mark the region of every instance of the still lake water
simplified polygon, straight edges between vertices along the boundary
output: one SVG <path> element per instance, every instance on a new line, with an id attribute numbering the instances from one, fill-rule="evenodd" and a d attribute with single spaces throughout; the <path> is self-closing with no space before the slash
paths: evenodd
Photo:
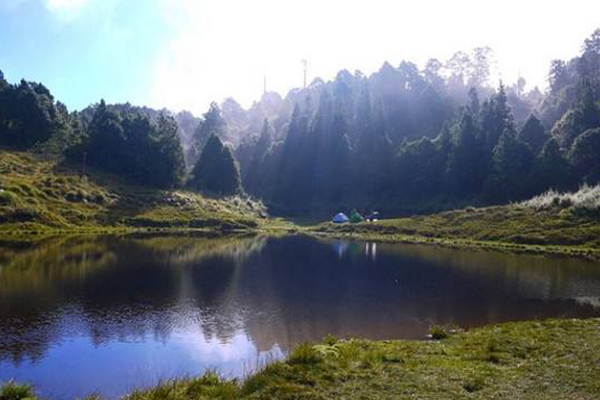
<path id="1" fill-rule="evenodd" d="M 34 384 L 42 397 L 69 400 L 96 392 L 113 399 L 136 387 L 144 387 L 168 378 L 199 374 L 209 368 L 221 371 L 227 377 L 243 376 L 264 363 L 282 357 L 299 342 L 315 342 L 330 333 L 340 337 L 363 337 L 373 339 L 423 339 L 430 324 L 455 324 L 465 328 L 498 322 L 556 317 L 600 317 L 600 265 L 583 261 L 450 250 L 432 247 L 323 240 L 301 236 L 279 238 L 250 237 L 223 240 L 183 237 L 117 237 L 55 239 L 36 244 L 0 244 L 0 382 L 13 379 Z"/>

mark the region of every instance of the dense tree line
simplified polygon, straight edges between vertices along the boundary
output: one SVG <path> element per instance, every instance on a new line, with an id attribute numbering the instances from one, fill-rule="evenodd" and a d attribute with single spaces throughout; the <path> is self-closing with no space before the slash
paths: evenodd
<path id="1" fill-rule="evenodd" d="M 17 150 L 29 150 L 63 157 L 84 172 L 90 168 L 119 175 L 134 183 L 161 188 L 181 187 L 187 183 L 188 176 L 181 139 L 186 133 L 177 123 L 173 115 L 165 110 L 158 111 L 145 107 L 136 107 L 129 104 L 106 105 L 104 100 L 79 112 L 69 113 L 63 104 L 55 101 L 49 90 L 41 84 L 24 81 L 14 85 L 9 84 L 0 71 L 0 145 Z M 188 187 L 218 195 L 234 194 L 241 191 L 240 185 L 239 168 L 229 148 L 221 146 L 217 155 L 208 151 L 196 160 L 199 166 L 195 168 Z M 188 113 L 181 113 L 174 116 L 189 126 L 196 119 Z M 221 186 L 213 183 L 216 178 Z M 213 135 L 219 144 L 220 140 Z"/>
<path id="2" fill-rule="evenodd" d="M 69 112 L 43 85 L 24 81 L 11 85 L 0 74 L 0 144 L 20 149 L 44 149 L 44 143 L 56 143 L 72 163 L 85 163 L 94 168 L 123 175 L 135 182 L 161 188 L 182 187 L 222 196 L 246 191 L 285 212 L 330 211 L 341 208 L 375 208 L 397 213 L 432 210 L 469 204 L 495 204 L 523 199 L 551 188 L 561 190 L 574 189 L 582 183 L 600 183 L 600 29 L 586 39 L 578 56 L 568 61 L 555 60 L 551 63 L 546 94 L 535 88 L 527 92 L 525 79 L 519 78 L 513 85 L 492 87 L 493 54 L 489 48 L 477 48 L 469 52 L 457 52 L 448 61 L 429 60 L 422 69 L 405 60 L 396 67 L 386 63 L 371 76 L 343 70 L 329 83 L 317 78 L 307 88 L 291 90 L 284 98 L 268 91 L 246 111 L 233 98 L 212 106 L 200 119 L 187 112 L 175 113 L 127 104 L 107 105 L 103 101 L 78 112 Z"/>
<path id="3" fill-rule="evenodd" d="M 138 183 L 164 188 L 177 187 L 183 183 L 185 172 L 185 164 L 178 134 L 177 124 L 173 118 L 162 114 L 154 121 L 139 112 L 119 113 L 109 109 L 102 100 L 95 111 L 92 119 L 86 129 L 86 134 L 79 144 L 69 149 L 68 154 L 73 161 L 79 160 L 99 169 L 127 177 Z"/>
<path id="4" fill-rule="evenodd" d="M 17 149 L 28 149 L 58 136 L 67 137 L 76 129 L 78 121 L 72 118 L 64 104 L 56 101 L 44 84 L 22 80 L 17 84 L 10 84 L 6 81 L 2 72 L 0 70 L 0 144 Z"/>
<path id="5" fill-rule="evenodd" d="M 552 61 L 549 77 L 550 88 L 545 96 L 535 89 L 525 93 L 523 79 L 508 88 L 501 84 L 495 89 L 489 88 L 489 49 L 475 49 L 471 54 L 457 53 L 445 65 L 431 59 L 420 72 L 412 63 L 403 62 L 396 68 L 386 63 L 379 71 L 368 78 L 359 73 L 340 72 L 332 82 L 317 81 L 300 93 L 290 93 L 295 105 L 287 122 L 278 128 L 285 133 L 273 133 L 267 122 L 253 140 L 241 144 L 236 151 L 242 167 L 243 182 L 246 190 L 289 212 L 353 207 L 385 209 L 395 213 L 437 209 L 468 204 L 494 204 L 523 199 L 551 188 L 561 190 L 574 189 L 583 182 L 599 183 L 600 157 L 596 142 L 600 125 L 598 102 L 600 98 L 600 29 L 584 42 L 581 55 L 568 62 Z M 284 106 L 277 118 L 287 112 Z"/>

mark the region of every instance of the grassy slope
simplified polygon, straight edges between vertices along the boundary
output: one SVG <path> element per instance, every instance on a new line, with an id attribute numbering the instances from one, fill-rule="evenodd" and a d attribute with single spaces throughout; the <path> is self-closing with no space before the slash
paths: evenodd
<path id="1" fill-rule="evenodd" d="M 412 243 L 432 243 L 450 246 L 486 248 L 516 252 L 538 253 L 577 256 L 600 259 L 600 219 L 593 213 L 583 213 L 573 208 L 556 206 L 543 209 L 537 209 L 523 205 L 509 205 L 483 208 L 450 211 L 432 215 L 352 224 L 339 225 L 328 223 L 311 228 L 313 232 L 335 236 Z"/>
<path id="2" fill-rule="evenodd" d="M 172 381 L 148 390 L 135 392 L 125 398 L 128 400 L 241 399 L 273 399 L 288 400 L 297 399 L 491 399 L 553 399 L 593 400 L 600 398 L 600 319 L 586 320 L 556 320 L 514 323 L 488 327 L 454 335 L 440 341 L 389 341 L 373 342 L 361 340 L 336 341 L 330 338 L 319 345 L 301 345 L 284 361 L 274 363 L 242 382 L 221 380 L 213 373 L 194 379 Z M 0 395 L 0 400 L 18 400 L 32 395 L 22 390 L 22 394 L 11 398 Z"/>
<path id="3" fill-rule="evenodd" d="M 434 243 L 448 246 L 489 248 L 506 251 L 566 255 L 600 259 L 600 219 L 597 212 L 582 212 L 574 207 L 556 205 L 538 208 L 524 205 L 514 205 L 452 211 L 436 214 L 368 223 L 337 225 L 327 223 L 316 226 L 300 227 L 286 221 L 260 218 L 266 212 L 260 203 L 241 198 L 233 198 L 222 200 L 209 199 L 195 193 L 183 191 L 163 191 L 130 185 L 114 176 L 92 172 L 86 179 L 71 168 L 49 161 L 43 161 L 27 153 L 19 153 L 0 150 L 0 236 L 31 233 L 45 233 L 55 231 L 90 231 L 140 228 L 149 229 L 253 229 L 258 228 L 271 231 L 305 231 L 333 236 L 412 243 Z M 593 188 L 586 191 L 587 200 L 600 201 L 600 188 Z M 549 197 L 540 197 L 542 201 L 554 200 Z"/>
<path id="4" fill-rule="evenodd" d="M 97 230 L 121 228 L 202 228 L 211 227 L 227 229 L 245 229 L 257 227 L 264 209 L 260 203 L 241 198 L 233 198 L 222 200 L 209 199 L 196 193 L 181 191 L 164 191 L 128 185 L 114 176 L 95 173 L 83 177 L 76 171 L 52 161 L 43 161 L 27 153 L 17 153 L 0 150 L 0 234 L 35 232 L 45 232 L 49 230 Z"/>

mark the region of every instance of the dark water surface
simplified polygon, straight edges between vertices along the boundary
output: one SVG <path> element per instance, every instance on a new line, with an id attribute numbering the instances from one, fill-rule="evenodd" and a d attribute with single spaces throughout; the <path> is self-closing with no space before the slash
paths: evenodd
<path id="1" fill-rule="evenodd" d="M 243 376 L 264 363 L 283 356 L 299 342 L 319 340 L 328 333 L 341 337 L 363 337 L 372 339 L 423 338 L 430 324 L 456 324 L 465 328 L 498 322 L 555 317 L 600 317 L 600 265 L 583 261 L 448 250 L 430 247 L 319 240 L 300 236 L 277 238 L 206 239 L 185 237 L 52 239 L 38 244 L 0 244 L 0 382 L 12 379 L 33 383 L 44 398 L 72 399 L 96 392 L 113 399 L 136 387 L 148 386 L 172 377 L 200 374 L 208 368 L 220 370 L 226 376 Z"/>

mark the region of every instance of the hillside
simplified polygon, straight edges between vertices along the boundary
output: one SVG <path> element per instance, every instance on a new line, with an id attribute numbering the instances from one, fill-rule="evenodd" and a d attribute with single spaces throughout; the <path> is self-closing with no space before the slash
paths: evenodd
<path id="1" fill-rule="evenodd" d="M 0 150 L 0 234 L 43 232 L 51 230 L 95 230 L 141 228 L 211 228 L 228 230 L 257 228 L 260 217 L 266 215 L 262 204 L 243 197 L 231 197 L 223 200 L 211 199 L 195 193 L 182 190 L 162 190 L 134 185 L 113 175 L 92 171 L 83 176 L 71 166 L 54 161 L 44 160 L 29 153 Z"/>

